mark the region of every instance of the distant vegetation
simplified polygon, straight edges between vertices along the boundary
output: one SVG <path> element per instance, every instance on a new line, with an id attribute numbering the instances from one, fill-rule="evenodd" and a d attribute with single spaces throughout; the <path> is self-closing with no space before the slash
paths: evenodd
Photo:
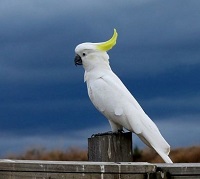
<path id="1" fill-rule="evenodd" d="M 7 156 L 7 158 L 12 159 L 33 160 L 45 160 L 66 161 L 87 161 L 87 151 L 76 148 L 71 148 L 65 151 L 59 150 L 54 150 L 50 151 L 45 149 L 46 148 L 42 148 L 36 149 L 38 148 L 34 149 L 31 149 L 22 154 L 18 155 L 11 155 Z M 170 155 L 170 156 L 174 163 L 200 163 L 200 146 L 191 146 L 193 147 L 172 149 Z M 135 147 L 133 153 L 134 151 L 134 155 L 133 158 L 135 162 L 143 162 L 158 163 L 163 162 L 161 158 L 157 155 L 155 151 L 149 149 L 145 149 L 141 150 L 139 148 Z"/>
<path id="2" fill-rule="evenodd" d="M 200 146 L 191 146 L 193 147 L 182 148 L 172 149 L 170 153 L 170 157 L 174 163 L 200 163 Z M 163 163 L 163 161 L 159 155 L 153 150 L 147 149 L 143 150 L 139 150 L 139 154 L 138 156 L 138 152 L 134 151 L 134 161 L 141 162 L 141 161 L 145 162 L 144 161 L 152 163 Z"/>
<path id="3" fill-rule="evenodd" d="M 8 155 L 7 159 L 11 159 L 28 160 L 46 160 L 63 161 L 86 161 L 87 159 L 87 151 L 76 148 L 71 148 L 65 151 L 61 150 L 51 150 L 51 151 L 44 148 L 35 148 L 31 149 L 22 154 L 18 155 Z"/>

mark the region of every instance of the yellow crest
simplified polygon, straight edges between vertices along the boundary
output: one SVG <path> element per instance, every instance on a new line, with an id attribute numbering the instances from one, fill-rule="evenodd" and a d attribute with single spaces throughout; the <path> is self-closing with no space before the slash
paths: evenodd
<path id="1" fill-rule="evenodd" d="M 99 43 L 97 43 L 97 49 L 104 51 L 108 51 L 108 50 L 112 49 L 112 48 L 116 43 L 117 38 L 118 36 L 118 32 L 117 34 L 116 29 L 114 29 L 114 31 L 113 35 L 111 39 L 105 42 Z"/>

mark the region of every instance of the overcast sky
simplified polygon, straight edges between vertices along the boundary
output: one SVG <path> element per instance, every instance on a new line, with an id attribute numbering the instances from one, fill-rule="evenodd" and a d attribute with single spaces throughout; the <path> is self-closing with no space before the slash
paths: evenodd
<path id="1" fill-rule="evenodd" d="M 114 27 L 119 33 L 117 44 L 109 53 L 111 66 L 113 70 L 121 79 L 141 105 L 145 111 L 158 126 L 163 135 L 172 147 L 178 147 L 200 144 L 200 40 L 200 0 L 194 0 L 129 0 L 125 1 L 103 0 L 99 1 L 89 0 L 85 1 L 51 0 L 0 0 L 0 7 L 0 137 L 0 157 L 7 153 L 20 152 L 32 147 L 63 148 L 77 146 L 87 148 L 87 138 L 94 133 L 104 132 L 110 130 L 109 123 L 92 105 L 87 95 L 86 86 L 83 81 L 83 75 L 84 71 L 82 67 L 75 67 L 74 63 L 75 49 L 76 45 L 83 42 L 99 42 L 108 40 L 112 35 Z M 135 145 L 143 146 L 134 134 L 133 139 Z"/>

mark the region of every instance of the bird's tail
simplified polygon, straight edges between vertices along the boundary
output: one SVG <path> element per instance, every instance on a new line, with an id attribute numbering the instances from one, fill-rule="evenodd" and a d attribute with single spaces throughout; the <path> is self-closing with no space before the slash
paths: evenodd
<path id="1" fill-rule="evenodd" d="M 160 144 L 159 148 L 154 146 L 151 144 L 152 143 L 156 142 L 150 138 L 148 139 L 152 142 L 150 143 L 149 144 L 149 142 L 144 136 L 140 135 L 138 135 L 143 142 L 148 146 L 151 148 L 153 148 L 161 157 L 166 163 L 173 163 L 171 159 L 169 157 L 170 148 L 169 144 L 165 141 L 163 137 L 160 135 L 161 137 L 157 139 L 161 139 L 162 140 L 158 143 Z M 158 134 L 157 137 L 159 136 Z"/>
<path id="2" fill-rule="evenodd" d="M 154 148 L 156 151 L 162 158 L 166 163 L 173 163 L 169 156 L 165 153 L 158 150 Z"/>

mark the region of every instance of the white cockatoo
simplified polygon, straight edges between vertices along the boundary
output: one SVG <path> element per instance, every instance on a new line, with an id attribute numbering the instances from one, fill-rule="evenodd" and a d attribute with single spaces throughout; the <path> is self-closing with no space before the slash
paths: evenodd
<path id="1" fill-rule="evenodd" d="M 143 110 L 136 100 L 122 82 L 111 69 L 109 62 L 109 57 L 107 51 L 111 49 L 116 43 L 117 37 L 118 35 L 115 28 L 114 33 L 111 39 L 105 42 L 97 43 L 82 43 L 78 45 L 75 49 L 76 56 L 74 61 L 76 65 L 83 65 L 84 69 L 85 69 L 84 80 L 87 84 L 87 88 L 89 97 L 92 102 L 97 109 L 107 118 L 111 126 L 113 132 L 123 131 L 123 127 L 124 128 L 138 135 L 141 140 L 148 146 L 154 149 L 163 159 L 167 163 L 172 163 L 172 162 L 168 155 L 170 151 L 170 146 L 162 136 L 157 127 L 154 123 Z"/>

